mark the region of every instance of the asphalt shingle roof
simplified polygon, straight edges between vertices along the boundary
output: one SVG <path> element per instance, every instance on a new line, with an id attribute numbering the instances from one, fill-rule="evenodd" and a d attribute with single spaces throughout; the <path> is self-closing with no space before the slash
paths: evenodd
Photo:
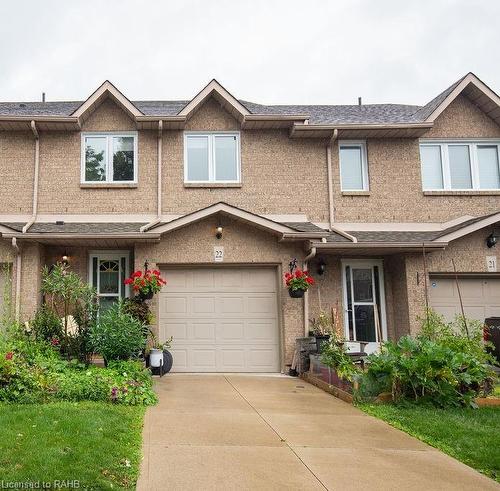
<path id="1" fill-rule="evenodd" d="M 241 100 L 240 102 L 253 114 L 275 114 L 280 115 L 301 114 L 309 116 L 309 124 L 378 124 L 415 123 L 424 121 L 447 96 L 463 79 L 463 77 L 424 106 L 400 104 L 329 105 L 265 105 Z M 27 116 L 70 116 L 84 101 L 51 102 L 0 102 L 0 115 Z M 144 115 L 155 116 L 176 116 L 189 101 L 185 100 L 171 101 L 131 101 Z"/>
<path id="2" fill-rule="evenodd" d="M 140 227 L 146 223 L 136 223 L 120 222 L 106 223 L 96 222 L 92 223 L 76 222 L 65 222 L 62 224 L 57 224 L 54 222 L 36 222 L 29 229 L 29 233 L 42 233 L 85 234 L 118 234 L 122 233 L 139 232 Z M 21 232 L 25 223 L 18 223 L 5 222 L 0 224 Z"/>

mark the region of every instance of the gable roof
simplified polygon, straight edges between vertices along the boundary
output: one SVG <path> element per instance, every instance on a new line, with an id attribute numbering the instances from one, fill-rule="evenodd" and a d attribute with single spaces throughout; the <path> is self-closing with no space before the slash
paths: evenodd
<path id="1" fill-rule="evenodd" d="M 448 228 L 437 234 L 434 240 L 444 241 L 449 242 L 458 239 L 488 226 L 493 225 L 500 221 L 500 211 L 491 214 L 470 219 L 457 225 Z"/>
<path id="2" fill-rule="evenodd" d="M 328 236 L 328 232 L 312 224 L 307 227 L 307 230 L 295 223 L 288 224 L 277 222 L 256 214 L 247 211 L 224 202 L 219 202 L 204 208 L 193 212 L 173 220 L 167 223 L 159 224 L 149 230 L 161 234 L 167 233 L 181 228 L 218 214 L 222 214 L 264 230 L 279 236 L 284 239 L 305 238 L 320 238 Z"/>
<path id="3" fill-rule="evenodd" d="M 197 95 L 178 112 L 178 116 L 184 116 L 188 119 L 208 98 L 213 97 L 229 112 L 239 120 L 242 121 L 244 116 L 250 114 L 250 111 L 237 99 L 216 80 L 212 79 Z"/>
<path id="4" fill-rule="evenodd" d="M 98 88 L 78 107 L 69 115 L 83 120 L 87 119 L 90 115 L 105 99 L 110 98 L 124 110 L 132 119 L 143 114 L 140 110 L 113 85 L 110 81 L 107 80 Z"/>
<path id="5" fill-rule="evenodd" d="M 378 132 L 382 128 L 387 128 L 392 131 L 391 136 L 406 135 L 410 129 L 421 133 L 432 126 L 434 121 L 458 95 L 463 94 L 500 125 L 500 97 L 472 73 L 468 73 L 423 106 L 403 104 L 321 105 L 266 105 L 237 99 L 216 80 L 212 80 L 197 94 L 190 100 L 142 101 L 131 101 L 110 82 L 106 80 L 86 101 L 48 102 L 0 102 L 0 121 L 16 121 L 46 118 L 73 118 L 65 122 L 85 120 L 100 102 L 109 96 L 134 119 L 139 122 L 169 120 L 182 125 L 209 97 L 213 97 L 227 110 L 246 127 L 251 128 L 258 124 L 276 128 L 276 123 L 269 122 L 280 120 L 294 126 L 301 136 L 311 136 L 313 130 L 324 131 L 328 137 L 328 131 L 335 127 L 345 132 L 342 137 L 350 137 L 347 131 L 371 128 Z M 11 125 L 5 124 L 5 129 L 16 129 Z M 315 136 L 325 136 L 322 132 Z"/>
<path id="6" fill-rule="evenodd" d="M 487 115 L 500 125 L 500 97 L 474 74 L 470 72 L 449 87 L 415 113 L 415 117 L 426 122 L 433 122 L 461 93 L 467 97 Z"/>

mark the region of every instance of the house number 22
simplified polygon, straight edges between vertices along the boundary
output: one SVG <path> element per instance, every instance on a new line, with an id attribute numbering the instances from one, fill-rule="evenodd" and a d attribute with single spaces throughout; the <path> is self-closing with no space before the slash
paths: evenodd
<path id="1" fill-rule="evenodd" d="M 214 249 L 214 262 L 223 262 L 224 260 L 224 248 L 221 246 L 215 246 Z"/>

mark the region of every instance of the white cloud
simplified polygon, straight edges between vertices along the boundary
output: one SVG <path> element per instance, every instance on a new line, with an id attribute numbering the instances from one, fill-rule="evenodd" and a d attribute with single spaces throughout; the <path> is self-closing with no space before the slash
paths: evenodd
<path id="1" fill-rule="evenodd" d="M 109 0 L 21 1 L 0 3 L 0 100 L 38 100 L 43 90 L 51 100 L 72 100 L 85 98 L 105 79 L 111 79 L 130 99 L 188 99 L 214 76 L 238 97 L 261 103 L 355 103 L 360 94 L 366 103 L 383 102 L 424 103 L 468 71 L 473 71 L 495 90 L 500 89 L 500 67 L 494 55 L 500 45 L 500 33 L 496 21 L 500 16 L 500 3 L 489 0 L 421 0 L 417 2 L 403 2 L 395 0 L 353 0 L 349 1 L 301 0 L 199 0 L 155 1 Z"/>

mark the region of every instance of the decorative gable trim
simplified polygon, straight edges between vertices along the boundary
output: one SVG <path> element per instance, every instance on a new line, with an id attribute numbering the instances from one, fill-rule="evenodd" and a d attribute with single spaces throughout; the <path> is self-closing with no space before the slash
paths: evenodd
<path id="1" fill-rule="evenodd" d="M 425 122 L 434 122 L 439 115 L 461 94 L 464 92 L 467 97 L 487 115 L 500 125 L 500 97 L 485 84 L 473 73 L 468 73 L 446 97 L 432 112 L 427 118 Z"/>
<path id="2" fill-rule="evenodd" d="M 449 242 L 461 238 L 484 228 L 488 226 L 493 225 L 498 222 L 500 222 L 500 211 L 491 215 L 487 216 L 480 220 L 475 221 L 472 223 L 449 233 L 445 233 L 444 235 L 441 235 L 434 240 L 436 242 Z"/>
<path id="3" fill-rule="evenodd" d="M 299 232 L 295 229 L 286 225 L 279 223 L 259 215 L 246 211 L 223 202 L 220 202 L 215 204 L 183 216 L 168 223 L 156 226 L 151 230 L 155 233 L 164 234 L 192 224 L 209 217 L 220 213 L 241 221 L 245 222 L 279 236 L 284 239 L 309 238 L 320 238 L 329 234 L 326 232 Z"/>
<path id="4" fill-rule="evenodd" d="M 85 121 L 92 113 L 105 99 L 110 98 L 117 104 L 133 119 L 144 114 L 126 97 L 110 82 L 107 79 L 98 89 L 91 94 L 89 98 L 76 109 L 71 115 Z"/>
<path id="5" fill-rule="evenodd" d="M 213 96 L 221 105 L 240 121 L 243 121 L 244 117 L 251 114 L 249 110 L 242 104 L 216 80 L 212 79 L 178 114 L 178 116 L 183 116 L 189 119 L 192 115 L 208 98 Z"/>

